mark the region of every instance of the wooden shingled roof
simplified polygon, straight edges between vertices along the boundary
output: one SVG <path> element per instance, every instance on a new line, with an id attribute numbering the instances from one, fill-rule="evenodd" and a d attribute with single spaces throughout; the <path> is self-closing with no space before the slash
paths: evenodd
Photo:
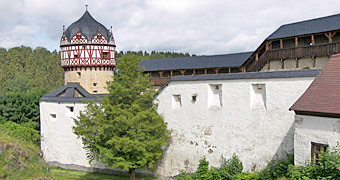
<path id="1" fill-rule="evenodd" d="M 323 70 L 315 79 L 309 87 L 299 99 L 291 106 L 290 110 L 294 110 L 297 114 L 314 115 L 321 116 L 340 117 L 340 54 L 334 54 L 327 65 Z"/>

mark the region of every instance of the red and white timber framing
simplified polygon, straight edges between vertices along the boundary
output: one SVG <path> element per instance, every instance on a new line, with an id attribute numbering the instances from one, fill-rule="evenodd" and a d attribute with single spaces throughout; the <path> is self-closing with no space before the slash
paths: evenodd
<path id="1" fill-rule="evenodd" d="M 64 69 L 76 69 L 80 68 L 80 69 L 88 67 L 94 67 L 96 71 L 98 66 L 100 71 L 103 67 L 103 70 L 108 69 L 113 69 L 115 66 L 115 46 L 113 43 L 108 44 L 106 38 L 99 33 L 91 40 L 90 44 L 87 39 L 78 32 L 71 40 L 71 43 L 67 43 L 65 36 L 62 37 L 61 44 L 61 64 Z"/>

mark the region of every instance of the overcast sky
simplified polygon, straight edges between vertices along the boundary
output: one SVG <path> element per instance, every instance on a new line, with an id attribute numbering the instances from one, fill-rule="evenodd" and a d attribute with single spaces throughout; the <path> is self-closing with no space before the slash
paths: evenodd
<path id="1" fill-rule="evenodd" d="M 340 13 L 340 4 L 338 0 L 0 0 L 0 46 L 7 48 L 23 45 L 33 47 L 41 46 L 51 50 L 59 50 L 59 46 L 63 24 L 67 27 L 82 16 L 85 10 L 85 4 L 89 5 L 88 9 L 92 16 L 108 28 L 112 25 L 118 51 L 122 50 L 165 51 L 187 52 L 201 55 L 233 53 L 237 52 L 252 51 L 268 36 L 281 25 L 298 21 L 330 15 Z"/>

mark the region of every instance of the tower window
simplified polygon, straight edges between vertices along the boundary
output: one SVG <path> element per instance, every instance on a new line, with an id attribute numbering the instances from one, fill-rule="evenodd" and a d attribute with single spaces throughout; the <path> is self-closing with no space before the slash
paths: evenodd
<path id="1" fill-rule="evenodd" d="M 78 55 L 76 54 L 74 54 L 74 58 L 78 58 Z"/>
<path id="2" fill-rule="evenodd" d="M 98 36 L 97 34 L 97 39 L 102 39 L 102 35 L 100 33 Z"/>
<path id="3" fill-rule="evenodd" d="M 103 52 L 103 59 L 108 59 L 108 52 Z"/>
<path id="4" fill-rule="evenodd" d="M 97 86 L 97 83 L 93 83 L 93 86 Z"/>
<path id="5" fill-rule="evenodd" d="M 93 93 L 97 93 L 99 91 L 95 90 L 94 89 Z"/>
<path id="6" fill-rule="evenodd" d="M 81 35 L 76 35 L 76 39 L 81 39 Z"/>
<path id="7" fill-rule="evenodd" d="M 79 78 L 81 78 L 81 72 L 77 72 L 78 79 Z"/>

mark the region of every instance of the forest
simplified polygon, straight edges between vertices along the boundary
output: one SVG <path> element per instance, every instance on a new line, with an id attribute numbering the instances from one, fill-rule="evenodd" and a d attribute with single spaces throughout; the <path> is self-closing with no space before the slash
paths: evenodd
<path id="1" fill-rule="evenodd" d="M 12 122 L 20 124 L 27 124 L 37 130 L 40 130 L 39 121 L 39 99 L 45 94 L 62 86 L 64 82 L 64 72 L 60 64 L 60 54 L 56 51 L 50 51 L 42 47 L 34 48 L 23 46 L 8 49 L 0 48 L 0 123 Z M 157 59 L 177 57 L 186 57 L 191 55 L 188 53 L 165 52 L 127 51 L 125 52 L 121 51 L 116 54 L 117 62 L 123 55 L 132 54 L 137 56 L 141 59 Z M 38 140 L 33 141 L 38 142 Z"/>

